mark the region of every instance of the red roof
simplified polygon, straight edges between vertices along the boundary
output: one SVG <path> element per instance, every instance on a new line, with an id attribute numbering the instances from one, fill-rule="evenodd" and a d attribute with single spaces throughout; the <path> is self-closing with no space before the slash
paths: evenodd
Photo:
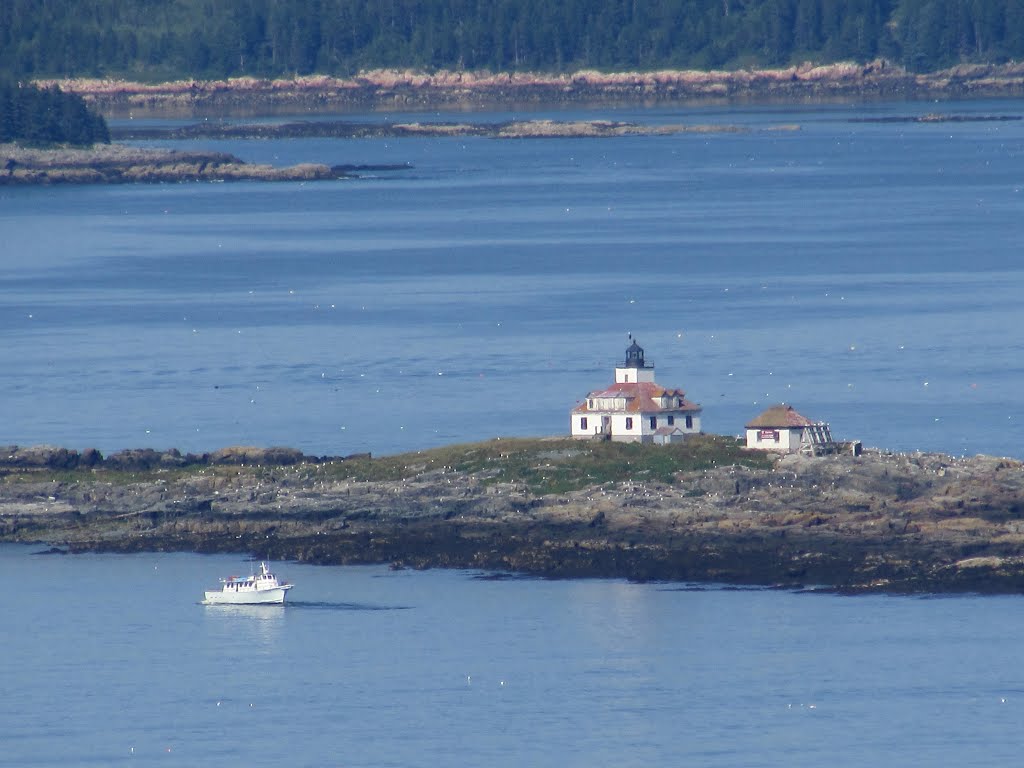
<path id="1" fill-rule="evenodd" d="M 792 406 L 785 404 L 779 404 L 768 409 L 746 425 L 746 428 L 799 428 L 816 425 L 816 423 L 795 411 Z"/>
<path id="2" fill-rule="evenodd" d="M 617 383 L 604 390 L 589 392 L 587 399 L 621 397 L 626 399 L 625 412 L 676 412 L 685 411 L 698 412 L 702 410 L 700 405 L 685 400 L 685 392 L 680 389 L 669 389 L 652 382 L 634 382 L 630 383 Z M 680 406 L 663 407 L 655 402 L 655 398 L 667 397 L 680 398 L 681 402 Z M 590 412 L 586 400 L 575 408 L 574 412 L 581 413 Z M 593 409 L 598 411 L 603 409 Z"/>

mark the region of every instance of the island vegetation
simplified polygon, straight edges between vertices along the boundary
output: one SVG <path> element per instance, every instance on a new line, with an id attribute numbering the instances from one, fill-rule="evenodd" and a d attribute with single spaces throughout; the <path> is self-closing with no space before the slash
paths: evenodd
<path id="1" fill-rule="evenodd" d="M 1024 6 L 1017 0 L 612 0 L 497 0 L 483 3 L 472 0 L 255 0 L 242 3 L 201 0 L 46 0 L 5 0 L 0 6 L 0 71 L 20 77 L 118 77 L 152 82 L 185 78 L 278 77 L 316 73 L 344 76 L 375 68 L 509 72 L 570 72 L 588 68 L 609 71 L 783 67 L 809 61 L 818 64 L 885 59 L 914 72 L 932 71 L 962 63 L 999 63 L 1024 57 Z"/>

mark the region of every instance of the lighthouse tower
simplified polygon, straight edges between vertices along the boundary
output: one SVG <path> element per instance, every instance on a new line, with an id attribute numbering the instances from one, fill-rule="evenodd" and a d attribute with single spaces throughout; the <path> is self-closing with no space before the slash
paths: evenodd
<path id="1" fill-rule="evenodd" d="M 615 367 L 615 383 L 631 383 L 654 382 L 654 365 L 645 363 L 643 348 L 633 339 L 631 345 L 627 348 L 624 365 Z"/>

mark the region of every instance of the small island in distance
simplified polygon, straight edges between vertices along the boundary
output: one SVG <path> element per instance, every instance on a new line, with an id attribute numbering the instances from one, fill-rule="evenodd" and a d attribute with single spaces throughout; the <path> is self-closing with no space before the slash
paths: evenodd
<path id="1" fill-rule="evenodd" d="M 471 569 L 546 577 L 614 577 L 641 581 L 708 582 L 856 592 L 944 592 L 1021 593 L 1024 587 L 1024 464 L 1014 459 L 865 450 L 862 455 L 780 456 L 745 449 L 737 438 L 703 434 L 672 445 L 647 445 L 561 438 L 505 438 L 391 456 L 314 457 L 286 448 L 229 448 L 202 455 L 183 455 L 176 451 L 128 450 L 108 455 L 49 447 L 6 447 L 0 453 L 0 541 L 44 543 L 60 552 L 182 551 L 235 553 L 321 564 L 391 563 L 394 567 Z"/>

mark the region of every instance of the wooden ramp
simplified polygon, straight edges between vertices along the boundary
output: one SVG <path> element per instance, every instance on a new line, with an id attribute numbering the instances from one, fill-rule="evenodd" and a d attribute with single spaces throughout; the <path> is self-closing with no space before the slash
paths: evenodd
<path id="1" fill-rule="evenodd" d="M 839 448 L 832 438 L 829 425 L 823 422 L 819 422 L 803 428 L 800 450 L 802 454 L 815 456 L 829 454 L 838 452 Z"/>

